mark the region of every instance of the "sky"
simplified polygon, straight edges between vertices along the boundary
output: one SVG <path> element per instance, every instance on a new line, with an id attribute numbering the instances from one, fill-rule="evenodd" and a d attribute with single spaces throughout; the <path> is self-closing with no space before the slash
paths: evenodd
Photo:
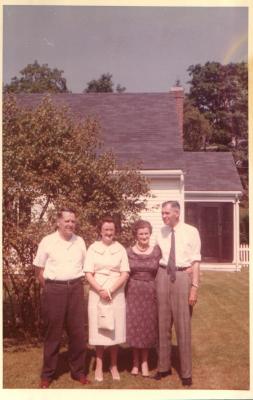
<path id="1" fill-rule="evenodd" d="M 208 61 L 215 61 L 223 63 L 247 61 L 248 11 L 246 7 L 129 7 L 78 6 L 7 6 L 3 7 L 3 83 L 10 83 L 12 77 L 19 76 L 19 71 L 36 60 L 41 64 L 47 64 L 51 68 L 57 68 L 64 71 L 63 75 L 67 80 L 68 89 L 75 93 L 81 93 L 90 80 L 99 78 L 102 73 L 111 73 L 115 84 L 125 86 L 128 92 L 167 92 L 179 79 L 186 92 L 189 87 L 187 83 L 190 78 L 187 70 L 190 65 L 199 63 L 203 65 Z"/>

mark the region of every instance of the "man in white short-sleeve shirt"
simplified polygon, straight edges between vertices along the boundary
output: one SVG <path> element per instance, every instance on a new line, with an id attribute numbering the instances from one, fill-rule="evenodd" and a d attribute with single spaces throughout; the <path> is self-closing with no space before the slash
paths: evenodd
<path id="1" fill-rule="evenodd" d="M 85 275 L 83 270 L 86 252 L 86 248 L 84 240 L 79 236 L 75 235 L 76 218 L 74 210 L 67 208 L 62 208 L 57 215 L 57 230 L 53 233 L 44 237 L 39 244 L 36 256 L 33 263 L 36 268 L 36 274 L 43 289 L 42 298 L 42 316 L 45 324 L 44 355 L 40 387 L 43 388 L 48 388 L 54 378 L 62 336 L 63 330 L 65 326 L 69 337 L 69 362 L 72 378 L 79 381 L 82 385 L 89 383 L 84 373 L 85 357 L 85 324 L 84 295 L 82 277 Z"/>
<path id="2" fill-rule="evenodd" d="M 190 386 L 192 382 L 191 334 L 191 323 L 192 307 L 197 303 L 197 292 L 199 284 L 199 269 L 201 258 L 200 252 L 201 246 L 199 232 L 195 227 L 180 221 L 180 204 L 176 201 L 168 201 L 162 204 L 162 218 L 165 225 L 161 229 L 157 238 L 157 242 L 162 252 L 162 256 L 156 279 L 158 304 L 159 330 L 158 365 L 158 371 L 153 379 L 159 380 L 171 374 L 171 352 L 172 346 L 171 342 L 172 330 L 172 325 L 174 324 L 176 332 L 180 363 L 180 374 L 183 386 Z"/>

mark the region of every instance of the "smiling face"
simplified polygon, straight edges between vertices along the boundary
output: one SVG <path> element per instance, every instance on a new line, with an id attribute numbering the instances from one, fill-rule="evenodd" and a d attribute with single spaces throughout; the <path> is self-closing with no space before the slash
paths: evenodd
<path id="1" fill-rule="evenodd" d="M 162 217 L 164 224 L 174 227 L 179 221 L 179 217 L 180 213 L 179 209 L 171 206 L 171 204 L 168 204 L 162 208 Z"/>
<path id="2" fill-rule="evenodd" d="M 101 238 L 103 243 L 107 245 L 109 245 L 113 242 L 115 235 L 115 224 L 112 222 L 104 222 L 101 228 Z"/>
<path id="3" fill-rule="evenodd" d="M 149 242 L 151 234 L 150 229 L 147 227 L 143 227 L 145 228 L 139 228 L 136 233 L 136 237 L 137 243 L 140 247 L 147 247 L 149 244 Z"/>
<path id="4" fill-rule="evenodd" d="M 64 211 L 63 210 L 62 215 L 57 221 L 58 230 L 63 239 L 68 240 L 71 238 L 75 230 L 76 225 L 76 221 L 75 214 L 71 212 Z"/>

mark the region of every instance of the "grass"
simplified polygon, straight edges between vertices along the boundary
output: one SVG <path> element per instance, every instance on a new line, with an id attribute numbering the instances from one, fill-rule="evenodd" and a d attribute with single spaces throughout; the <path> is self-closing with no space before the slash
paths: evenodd
<path id="1" fill-rule="evenodd" d="M 192 323 L 193 377 L 192 389 L 243 390 L 249 390 L 249 274 L 246 268 L 236 273 L 226 272 L 215 272 L 209 271 L 201 272 L 201 287 L 199 291 L 199 301 L 194 311 Z M 95 354 L 93 349 L 88 349 L 87 356 L 87 365 L 92 385 L 87 385 L 87 389 L 182 389 L 181 382 L 179 377 L 178 350 L 174 336 L 172 360 L 172 376 L 157 382 L 151 379 L 131 376 L 129 372 L 131 368 L 131 351 L 126 347 L 121 347 L 119 355 L 119 365 L 121 380 L 113 382 L 109 370 L 108 354 L 105 354 L 105 370 L 103 383 L 97 383 L 93 382 L 95 362 Z M 11 346 L 4 345 L 3 374 L 3 388 L 37 388 L 40 374 L 42 358 L 42 345 L 34 346 L 16 344 Z M 80 389 L 79 383 L 72 380 L 69 373 L 66 348 L 62 348 L 59 359 L 59 367 L 57 371 L 57 379 L 52 383 L 51 388 L 72 388 Z M 156 354 L 153 350 L 150 355 L 150 368 L 153 375 L 156 371 Z"/>

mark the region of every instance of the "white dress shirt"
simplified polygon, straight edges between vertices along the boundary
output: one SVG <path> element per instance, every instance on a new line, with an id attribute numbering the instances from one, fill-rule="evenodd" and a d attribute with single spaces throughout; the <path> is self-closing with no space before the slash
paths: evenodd
<path id="1" fill-rule="evenodd" d="M 45 268 L 43 273 L 44 279 L 59 280 L 69 280 L 78 278 L 84 275 L 83 271 L 86 252 L 86 246 L 84 240 L 79 236 L 73 234 L 70 240 L 64 240 L 60 235 L 58 231 L 44 237 L 39 244 L 36 256 L 33 263 L 37 267 Z"/>
<path id="2" fill-rule="evenodd" d="M 200 255 L 201 245 L 200 238 L 198 230 L 193 226 L 182 222 L 178 222 L 178 224 L 174 227 L 175 235 L 175 243 L 176 265 L 178 267 L 187 267 L 191 266 L 194 261 L 201 261 L 201 253 Z M 162 257 L 160 261 L 160 265 L 167 266 L 169 257 L 171 242 L 171 233 L 172 229 L 169 225 L 164 225 L 161 229 L 157 236 L 157 243 L 160 248 L 162 253 Z"/>

